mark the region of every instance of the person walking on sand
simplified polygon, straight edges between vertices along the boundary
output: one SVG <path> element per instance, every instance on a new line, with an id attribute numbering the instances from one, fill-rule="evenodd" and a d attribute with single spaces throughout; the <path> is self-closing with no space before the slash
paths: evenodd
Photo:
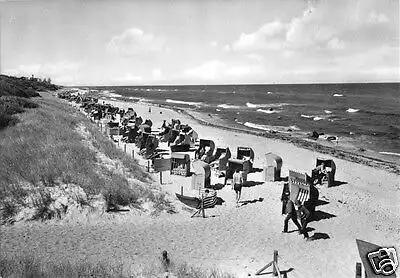
<path id="1" fill-rule="evenodd" d="M 303 234 L 305 239 L 309 240 L 309 236 L 307 232 L 307 225 L 309 221 L 311 213 L 310 212 L 299 200 L 296 200 L 295 205 L 297 211 L 297 215 L 301 222 L 301 225 L 300 234 Z"/>
<path id="2" fill-rule="evenodd" d="M 236 169 L 234 174 L 233 175 L 233 189 L 235 190 L 236 196 L 236 205 L 238 206 L 239 201 L 241 196 L 241 193 L 243 181 L 242 173 L 238 170 L 240 169 Z"/>
<path id="3" fill-rule="evenodd" d="M 283 233 L 287 233 L 288 231 L 288 225 L 290 218 L 293 222 L 297 227 L 299 231 L 299 233 L 301 232 L 302 228 L 298 221 L 297 220 L 297 215 L 294 203 L 289 199 L 286 204 L 286 211 L 287 215 L 284 221 L 284 228 L 282 232 Z"/>

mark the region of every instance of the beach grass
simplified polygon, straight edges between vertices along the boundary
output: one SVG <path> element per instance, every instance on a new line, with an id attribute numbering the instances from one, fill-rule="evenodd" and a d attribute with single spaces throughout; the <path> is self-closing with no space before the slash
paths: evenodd
<path id="1" fill-rule="evenodd" d="M 125 277 L 133 278 L 138 277 L 166 277 L 187 278 L 207 278 L 211 277 L 216 278 L 234 278 L 235 276 L 217 269 L 207 269 L 195 267 L 183 262 L 177 262 L 172 264 L 168 269 L 168 275 L 165 271 L 161 264 L 153 260 L 149 261 L 145 268 L 149 270 L 138 273 L 128 273 L 124 269 L 124 265 L 120 263 L 100 262 L 94 263 L 83 260 L 78 263 L 72 263 L 68 261 L 50 262 L 44 262 L 31 256 L 17 257 L 8 257 L 0 255 L 0 277 L 40 277 L 44 278 L 63 277 Z"/>
<path id="2" fill-rule="evenodd" d="M 74 108 L 50 96 L 29 101 L 28 105 L 36 107 L 18 115 L 19 123 L 0 131 L 0 194 L 0 216 L 3 220 L 8 219 L 17 213 L 18 209 L 24 206 L 27 197 L 33 193 L 36 197 L 34 204 L 37 209 L 36 219 L 48 219 L 58 215 L 47 210 L 52 201 L 46 193 L 46 189 L 62 184 L 74 184 L 81 187 L 88 197 L 99 195 L 103 195 L 107 205 L 122 206 L 137 204 L 143 199 L 158 199 L 153 196 L 152 191 L 145 187 L 143 182 L 150 180 L 150 176 L 122 151 L 118 150 L 112 142 L 98 131 L 96 126 Z M 116 173 L 102 165 L 97 152 L 101 152 L 111 159 L 118 159 L 140 183 L 128 182 L 124 175 Z M 87 140 L 78 130 L 83 125 L 93 137 L 92 145 L 88 144 Z M 81 203 L 86 203 L 83 199 Z"/>

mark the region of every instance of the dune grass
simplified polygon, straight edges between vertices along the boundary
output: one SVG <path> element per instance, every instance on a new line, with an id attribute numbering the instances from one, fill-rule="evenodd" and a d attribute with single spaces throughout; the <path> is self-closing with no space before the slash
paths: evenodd
<path id="1" fill-rule="evenodd" d="M 107 204 L 124 206 L 138 203 L 141 198 L 154 198 L 151 191 L 138 184 L 129 184 L 125 177 L 110 170 L 98 163 L 97 151 L 103 152 L 112 159 L 119 159 L 130 171 L 135 178 L 142 181 L 149 181 L 150 177 L 132 160 L 123 152 L 117 149 L 114 144 L 97 130 L 96 126 L 75 109 L 50 96 L 33 100 L 35 104 L 39 104 L 39 108 L 31 109 L 19 115 L 20 123 L 0 131 L 0 184 L 0 218 L 9 218 L 16 214 L 19 207 L 24 205 L 24 201 L 27 195 L 47 187 L 52 187 L 61 183 L 79 185 L 89 197 L 95 195 L 100 194 L 104 196 Z M 51 202 L 46 194 L 35 194 L 44 197 L 36 201 L 38 208 L 38 219 L 47 219 L 56 216 L 45 210 Z M 95 148 L 89 146 L 84 141 L 85 137 L 76 130 L 81 125 L 85 126 L 94 137 L 93 144 Z"/>
<path id="2" fill-rule="evenodd" d="M 113 264 L 106 262 L 101 262 L 93 263 L 85 261 L 77 263 L 71 263 L 67 261 L 57 262 L 59 263 L 49 262 L 45 263 L 31 256 L 11 258 L 0 255 L 0 277 L 39 277 L 43 278 L 64 277 L 125 277 L 133 278 L 138 277 L 165 277 L 165 271 L 159 262 L 149 261 L 147 267 L 149 271 L 138 273 L 127 273 L 122 264 Z M 223 272 L 217 269 L 207 269 L 195 267 L 183 262 L 172 263 L 169 269 L 170 277 L 185 278 L 234 278 L 235 276 L 231 274 Z"/>

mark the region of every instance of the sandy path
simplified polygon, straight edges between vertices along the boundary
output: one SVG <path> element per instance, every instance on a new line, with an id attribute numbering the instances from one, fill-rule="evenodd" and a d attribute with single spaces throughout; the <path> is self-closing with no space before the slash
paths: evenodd
<path id="1" fill-rule="evenodd" d="M 140 269 L 150 260 L 154 260 L 164 249 L 168 250 L 174 259 L 181 260 L 201 266 L 216 266 L 245 278 L 249 273 L 253 274 L 271 259 L 273 250 L 279 250 L 279 265 L 282 270 L 294 269 L 288 273 L 288 277 L 353 277 L 355 261 L 360 261 L 354 239 L 358 238 L 382 245 L 395 246 L 400 250 L 400 181 L 399 176 L 377 169 L 338 159 L 335 159 L 337 170 L 336 180 L 348 183 L 337 187 L 320 189 L 320 198 L 329 203 L 316 208 L 335 216 L 312 223 L 308 226 L 314 229 L 310 234 L 319 233 L 330 238 L 306 242 L 297 233 L 281 234 L 283 223 L 280 198 L 282 190 L 282 182 L 266 183 L 243 189 L 243 200 L 253 200 L 262 197 L 264 201 L 251 203 L 238 208 L 234 207 L 234 194 L 228 186 L 217 193 L 226 202 L 221 206 L 207 210 L 208 219 L 190 218 L 190 212 L 181 210 L 182 205 L 177 202 L 179 213 L 172 215 L 165 214 L 157 218 L 150 218 L 146 216 L 124 217 L 117 216 L 105 222 L 83 225 L 56 223 L 23 225 L 11 227 L 1 227 L 1 249 L 10 254 L 33 253 L 37 256 L 50 260 L 69 259 L 80 260 L 84 258 L 91 260 L 121 261 L 136 270 Z M 229 145 L 233 154 L 238 146 L 248 146 L 253 148 L 256 154 L 255 167 L 262 168 L 264 154 L 271 151 L 283 157 L 282 176 L 287 176 L 289 169 L 310 173 L 318 153 L 298 148 L 289 144 L 245 134 L 239 134 L 199 125 L 186 117 L 183 122 L 192 125 L 202 138 L 213 139 L 217 145 Z M 156 107 L 149 114 L 147 105 L 136 104 L 131 106 L 144 118 L 151 118 L 156 128 L 160 126 L 163 119 L 179 118 L 183 119 L 182 115 L 174 111 Z M 174 198 L 173 194 L 180 191 L 180 186 L 184 186 L 186 192 L 190 192 L 190 179 L 164 173 L 162 188 Z M 262 181 L 262 173 L 249 174 L 249 180 Z M 223 182 L 213 176 L 212 183 Z M 289 230 L 295 227 L 290 223 Z"/>

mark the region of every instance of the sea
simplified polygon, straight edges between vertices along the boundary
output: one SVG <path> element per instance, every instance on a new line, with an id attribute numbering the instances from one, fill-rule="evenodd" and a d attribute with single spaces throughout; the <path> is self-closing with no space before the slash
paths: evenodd
<path id="1" fill-rule="evenodd" d="M 343 138 L 352 142 L 360 149 L 371 150 L 400 159 L 400 83 L 339 83 L 337 84 L 290 84 L 268 85 L 202 85 L 180 86 L 133 86 L 101 87 L 90 88 L 105 92 L 115 99 L 122 98 L 134 101 L 147 102 L 196 110 L 213 116 L 217 116 L 231 125 L 239 125 L 249 129 L 264 131 L 274 130 L 279 132 L 292 131 L 308 133 L 314 131 L 327 135 Z"/>

